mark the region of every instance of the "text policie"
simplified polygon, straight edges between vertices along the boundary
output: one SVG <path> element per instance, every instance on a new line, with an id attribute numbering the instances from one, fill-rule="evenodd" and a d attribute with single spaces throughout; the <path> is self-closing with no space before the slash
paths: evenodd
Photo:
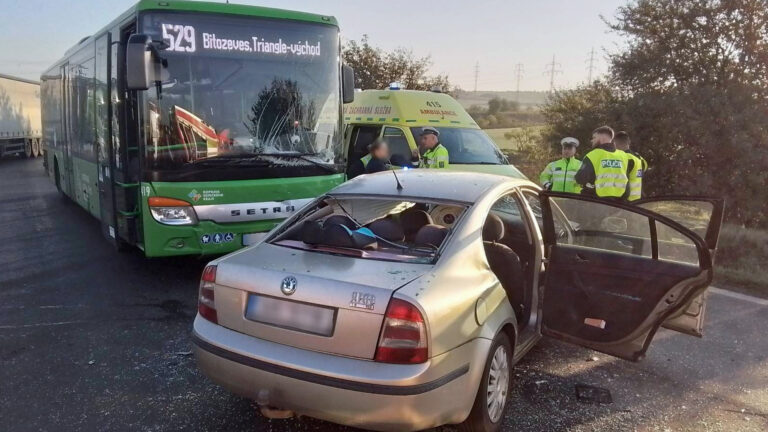
<path id="1" fill-rule="evenodd" d="M 278 54 L 289 54 L 297 56 L 318 56 L 321 54 L 320 41 L 316 45 L 312 45 L 307 41 L 288 44 L 283 42 L 281 38 L 274 42 L 269 42 L 262 38 L 256 37 L 252 37 L 250 41 L 246 40 L 219 38 L 214 33 L 203 33 L 203 48 L 224 51 L 233 51 L 263 53 Z"/>

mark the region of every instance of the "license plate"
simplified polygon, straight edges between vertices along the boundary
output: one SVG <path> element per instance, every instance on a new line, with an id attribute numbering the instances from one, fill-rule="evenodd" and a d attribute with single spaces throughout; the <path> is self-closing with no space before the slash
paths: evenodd
<path id="1" fill-rule="evenodd" d="M 268 232 L 264 232 L 262 233 L 255 233 L 243 234 L 242 239 L 243 237 L 243 246 L 247 246 L 255 244 L 263 240 L 268 234 Z"/>
<path id="2" fill-rule="evenodd" d="M 334 328 L 336 309 L 327 307 L 252 294 L 248 296 L 245 318 L 249 320 L 282 328 L 325 336 L 332 336 Z"/>

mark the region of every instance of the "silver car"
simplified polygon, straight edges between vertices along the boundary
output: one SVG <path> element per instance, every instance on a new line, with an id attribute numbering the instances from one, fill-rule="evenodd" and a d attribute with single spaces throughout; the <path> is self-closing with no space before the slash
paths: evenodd
<path id="1" fill-rule="evenodd" d="M 361 176 L 322 196 L 285 221 L 260 243 L 210 262 L 203 273 L 193 334 L 198 365 L 208 377 L 233 392 L 256 400 L 267 415 L 301 414 L 343 424 L 378 430 L 418 430 L 445 424 L 462 424 L 470 431 L 493 431 L 500 428 L 512 379 L 511 368 L 544 335 L 632 361 L 641 359 L 660 326 L 700 336 L 705 307 L 704 293 L 712 279 L 712 259 L 722 219 L 723 203 L 718 199 L 686 197 L 645 200 L 633 205 L 545 191 L 527 180 L 481 174 L 414 170 Z"/>

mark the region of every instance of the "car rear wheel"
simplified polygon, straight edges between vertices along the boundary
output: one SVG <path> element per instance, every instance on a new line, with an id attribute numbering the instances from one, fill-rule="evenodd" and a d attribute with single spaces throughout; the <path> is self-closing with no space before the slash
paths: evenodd
<path id="1" fill-rule="evenodd" d="M 512 349 L 509 339 L 504 333 L 500 333 L 494 340 L 486 363 L 482 380 L 471 412 L 466 421 L 460 425 L 460 429 L 467 432 L 495 432 L 499 430 L 503 421 L 506 404 L 511 384 L 511 369 Z"/>

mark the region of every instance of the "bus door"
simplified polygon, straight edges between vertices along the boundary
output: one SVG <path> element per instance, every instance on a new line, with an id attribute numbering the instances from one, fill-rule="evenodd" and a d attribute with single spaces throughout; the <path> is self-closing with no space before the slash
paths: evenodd
<path id="1" fill-rule="evenodd" d="M 117 245 L 120 241 L 117 231 L 117 221 L 115 208 L 114 191 L 115 186 L 113 180 L 115 170 L 112 134 L 112 106 L 111 53 L 111 33 L 103 35 L 96 40 L 95 74 L 96 80 L 96 124 L 98 183 L 100 210 L 100 217 L 102 232 L 108 240 Z"/>
<path id="2" fill-rule="evenodd" d="M 133 244 L 140 243 L 140 217 L 139 194 L 140 190 L 139 161 L 140 154 L 138 108 L 138 96 L 136 91 L 127 91 L 125 84 L 125 50 L 129 36 L 137 31 L 134 23 L 120 29 L 118 42 L 111 44 L 110 67 L 110 94 L 112 113 L 111 117 L 112 153 L 112 173 L 114 209 L 116 224 L 116 236 L 118 241 Z"/>
<path id="3" fill-rule="evenodd" d="M 55 160 L 54 165 L 54 172 L 56 185 L 63 192 L 70 197 L 74 197 L 73 191 L 72 176 L 71 143 L 72 139 L 71 122 L 71 110 L 72 106 L 71 95 L 71 83 L 69 70 L 70 66 L 68 62 L 60 66 L 61 78 L 61 136 L 58 137 L 59 141 L 59 147 L 61 150 L 60 159 Z"/>

